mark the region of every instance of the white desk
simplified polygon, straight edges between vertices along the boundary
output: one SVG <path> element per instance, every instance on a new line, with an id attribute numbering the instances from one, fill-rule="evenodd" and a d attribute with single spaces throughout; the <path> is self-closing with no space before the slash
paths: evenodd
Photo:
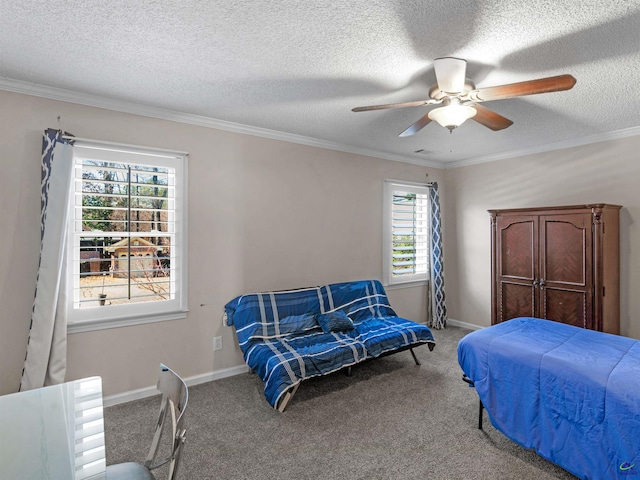
<path id="1" fill-rule="evenodd" d="M 92 377 L 71 382 L 18 393 L 0 396 L 0 480 L 45 480 L 67 480 L 104 479 L 106 469 L 101 377 Z"/>

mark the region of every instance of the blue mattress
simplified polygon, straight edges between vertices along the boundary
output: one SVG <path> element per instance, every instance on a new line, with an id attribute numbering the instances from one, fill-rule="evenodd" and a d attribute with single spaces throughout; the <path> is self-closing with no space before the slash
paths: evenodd
<path id="1" fill-rule="evenodd" d="M 381 283 L 376 279 L 327 285 L 291 291 L 256 293 L 237 297 L 226 305 L 227 325 L 234 325 L 245 362 L 265 382 L 265 397 L 275 409 L 285 393 L 304 379 L 333 372 L 347 366 L 403 348 L 428 343 L 434 343 L 432 334 L 427 326 L 398 317 L 389 304 L 387 296 Z M 348 331 L 323 332 L 316 320 L 316 313 L 343 311 L 353 322 L 354 328 Z"/>
<path id="2" fill-rule="evenodd" d="M 493 425 L 512 440 L 584 479 L 640 478 L 640 341 L 545 320 L 530 318 L 518 318 L 471 333 L 459 341 L 458 360 L 463 371 L 472 381 Z"/>

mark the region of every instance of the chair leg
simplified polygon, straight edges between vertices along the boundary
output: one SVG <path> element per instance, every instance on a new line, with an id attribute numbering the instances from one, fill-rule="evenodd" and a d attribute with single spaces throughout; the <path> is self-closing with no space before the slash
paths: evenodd
<path id="1" fill-rule="evenodd" d="M 411 348 L 409 349 L 411 353 L 416 364 L 416 365 L 420 366 L 421 364 L 421 363 L 418 359 L 413 350 L 413 348 Z"/>

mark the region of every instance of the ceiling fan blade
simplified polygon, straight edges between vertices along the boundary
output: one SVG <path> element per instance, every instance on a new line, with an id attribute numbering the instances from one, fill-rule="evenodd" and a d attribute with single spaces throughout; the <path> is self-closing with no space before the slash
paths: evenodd
<path id="1" fill-rule="evenodd" d="M 445 93 L 450 94 L 457 94 L 462 92 L 464 88 L 467 62 L 464 60 L 451 57 L 445 57 L 434 60 L 434 67 L 438 85 L 438 88 Z"/>
<path id="2" fill-rule="evenodd" d="M 506 128 L 512 125 L 514 122 L 489 109 L 478 104 L 472 104 L 473 108 L 475 108 L 477 112 L 471 119 L 494 131 L 498 131 Z"/>
<path id="3" fill-rule="evenodd" d="M 427 105 L 431 104 L 438 103 L 438 101 L 431 99 L 423 100 L 411 102 L 398 103 L 390 104 L 367 106 L 352 108 L 352 112 L 357 112 L 377 110 L 389 109 L 410 107 L 414 107 Z"/>
<path id="4" fill-rule="evenodd" d="M 473 101 L 487 101 L 496 100 L 528 95 L 568 90 L 572 88 L 576 83 L 576 79 L 570 74 L 556 76 L 498 86 L 484 88 L 480 88 L 470 93 L 469 96 Z"/>
<path id="5" fill-rule="evenodd" d="M 426 126 L 431 120 L 427 113 L 404 131 L 398 135 L 401 137 L 405 137 L 412 136 Z"/>

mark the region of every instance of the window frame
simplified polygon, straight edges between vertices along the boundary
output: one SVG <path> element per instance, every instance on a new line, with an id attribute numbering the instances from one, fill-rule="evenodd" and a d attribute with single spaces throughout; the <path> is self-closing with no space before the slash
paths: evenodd
<path id="1" fill-rule="evenodd" d="M 382 245 L 383 251 L 382 255 L 383 269 L 383 283 L 385 287 L 395 287 L 397 288 L 418 285 L 426 285 L 430 277 L 430 241 L 431 229 L 428 212 L 426 220 L 427 238 L 426 244 L 427 252 L 427 267 L 425 272 L 421 273 L 396 276 L 393 275 L 393 255 L 392 251 L 393 245 L 392 212 L 393 203 L 392 198 L 394 189 L 399 189 L 406 192 L 427 195 L 427 205 L 429 209 L 429 191 L 430 187 L 428 184 L 405 181 L 401 181 L 389 179 L 385 179 L 383 183 L 383 240 Z"/>
<path id="2" fill-rule="evenodd" d="M 188 311 L 187 296 L 188 263 L 187 240 L 187 174 L 188 154 L 183 152 L 89 140 L 75 140 L 73 151 L 73 176 L 71 180 L 71 192 L 69 196 L 66 238 L 66 273 L 64 284 L 66 300 L 67 333 L 75 333 L 112 328 L 185 318 Z M 175 244 L 172 249 L 175 253 L 175 299 L 136 303 L 93 308 L 79 309 L 74 308 L 74 275 L 78 266 L 75 262 L 76 235 L 75 228 L 75 211 L 79 209 L 75 202 L 76 192 L 76 164 L 79 158 L 171 168 L 175 170 L 175 209 Z"/>

